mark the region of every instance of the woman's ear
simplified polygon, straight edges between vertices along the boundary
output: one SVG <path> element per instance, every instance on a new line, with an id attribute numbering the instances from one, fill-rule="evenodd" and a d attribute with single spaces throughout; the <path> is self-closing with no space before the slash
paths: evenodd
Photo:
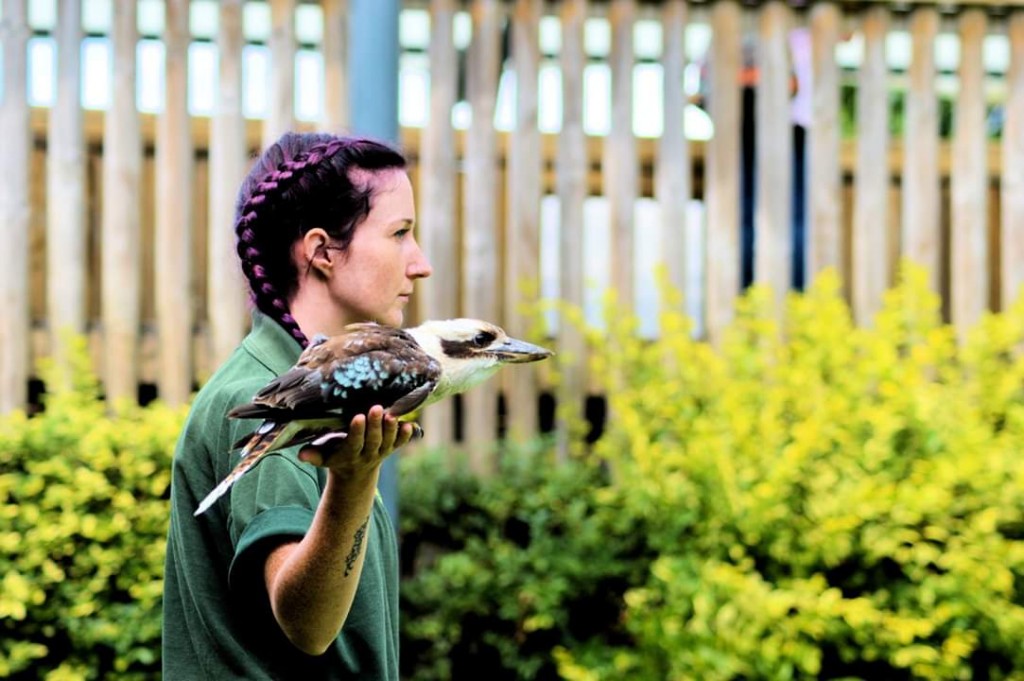
<path id="1" fill-rule="evenodd" d="M 303 236 L 300 242 L 300 259 L 310 268 L 315 270 L 325 277 L 330 275 L 333 265 L 331 250 L 327 247 L 330 242 L 330 236 L 321 228 L 317 227 L 309 230 Z"/>

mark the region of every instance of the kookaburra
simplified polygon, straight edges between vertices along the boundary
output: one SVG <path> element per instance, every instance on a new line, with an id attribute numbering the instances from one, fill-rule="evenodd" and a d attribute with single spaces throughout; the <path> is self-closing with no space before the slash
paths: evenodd
<path id="1" fill-rule="evenodd" d="M 230 410 L 228 417 L 264 419 L 254 433 L 234 445 L 242 448 L 238 465 L 202 501 L 194 515 L 200 515 L 225 493 L 237 479 L 270 452 L 290 446 L 312 442 L 329 433 L 344 432 L 354 416 L 368 411 L 373 405 L 382 405 L 386 413 L 399 417 L 444 398 L 465 391 L 486 380 L 506 364 L 533 362 L 552 356 L 552 351 L 508 336 L 500 327 L 484 321 L 466 318 L 430 321 L 405 330 L 369 322 L 348 325 L 343 333 L 332 337 L 316 335 L 293 367 L 267 384 L 247 403 Z"/>

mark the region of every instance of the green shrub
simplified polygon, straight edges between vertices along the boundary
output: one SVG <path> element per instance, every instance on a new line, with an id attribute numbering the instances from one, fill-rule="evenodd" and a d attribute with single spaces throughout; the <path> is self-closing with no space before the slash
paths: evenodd
<path id="1" fill-rule="evenodd" d="M 155 403 L 143 408 L 131 404 L 119 405 L 111 415 L 98 397 L 98 382 L 89 367 L 83 339 L 69 341 L 73 347 L 70 385 L 46 395 L 44 412 L 29 418 L 20 411 L 0 419 L 0 677 L 63 679 L 138 679 L 159 677 L 159 647 L 170 462 L 175 440 L 186 412 Z M 52 363 L 40 367 L 47 387 L 62 385 Z"/>
<path id="2" fill-rule="evenodd" d="M 643 519 L 625 513 L 613 495 L 599 501 L 596 494 L 608 488 L 602 469 L 582 462 L 554 465 L 545 446 L 504 455 L 498 475 L 482 481 L 461 469 L 451 471 L 442 463 L 439 452 L 421 454 L 402 462 L 401 517 L 403 572 L 402 594 L 402 672 L 411 680 L 476 678 L 481 669 L 492 679 L 526 679 L 540 681 L 559 678 L 552 653 L 556 646 L 594 640 L 622 642 L 627 634 L 620 626 L 625 588 L 640 581 L 653 557 L 647 545 Z"/>
<path id="3" fill-rule="evenodd" d="M 636 340 L 633 321 L 620 314 L 609 314 L 610 338 L 596 347 L 595 367 L 610 390 L 610 420 L 593 454 L 610 464 L 628 516 L 651 518 L 649 542 L 659 554 L 644 582 L 627 592 L 625 620 L 631 639 L 625 646 L 567 645 L 558 651 L 561 672 L 567 679 L 765 679 L 820 678 L 1023 679 L 1024 673 L 1024 466 L 1021 462 L 1024 422 L 1024 299 L 1004 314 L 987 316 L 961 346 L 940 319 L 938 298 L 927 292 L 925 273 L 908 268 L 872 328 L 853 328 L 835 276 L 824 276 L 807 295 L 790 297 L 783 324 L 773 321 L 771 295 L 758 288 L 748 294 L 718 350 L 691 340 L 686 320 L 672 313 L 662 316 L 662 339 L 651 344 Z"/>

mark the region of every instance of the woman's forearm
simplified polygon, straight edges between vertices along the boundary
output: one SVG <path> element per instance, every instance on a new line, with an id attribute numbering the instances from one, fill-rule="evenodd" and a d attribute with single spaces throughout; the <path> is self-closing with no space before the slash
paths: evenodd
<path id="1" fill-rule="evenodd" d="M 350 610 L 359 581 L 365 557 L 371 515 L 379 472 L 379 467 L 356 478 L 329 471 L 327 483 L 310 529 L 302 540 L 282 545 L 270 554 L 265 565 L 265 579 L 273 613 L 283 632 L 296 647 L 308 654 L 318 655 L 326 651 L 337 636 Z"/>

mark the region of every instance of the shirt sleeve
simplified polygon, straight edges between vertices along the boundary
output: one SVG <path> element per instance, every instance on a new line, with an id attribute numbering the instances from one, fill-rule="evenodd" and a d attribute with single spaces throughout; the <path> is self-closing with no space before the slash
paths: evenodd
<path id="1" fill-rule="evenodd" d="M 321 492 L 319 480 L 314 467 L 297 460 L 297 447 L 268 455 L 235 483 L 230 493 L 230 514 L 228 526 L 235 552 L 229 570 L 229 584 L 233 590 L 243 588 L 255 578 L 260 585 L 263 565 L 269 552 L 283 541 L 302 539 L 311 525 Z"/>

